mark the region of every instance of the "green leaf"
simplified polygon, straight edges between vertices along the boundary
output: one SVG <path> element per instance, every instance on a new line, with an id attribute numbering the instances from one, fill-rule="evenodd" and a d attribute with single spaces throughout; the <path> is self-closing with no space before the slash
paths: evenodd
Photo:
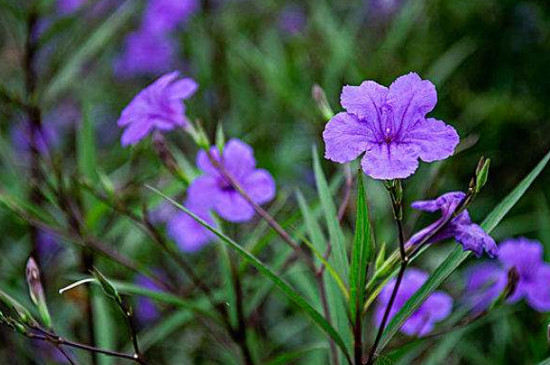
<path id="1" fill-rule="evenodd" d="M 57 72 L 49 82 L 48 86 L 44 92 L 43 98 L 46 103 L 54 102 L 58 95 L 64 92 L 72 85 L 78 84 L 81 80 L 77 80 L 84 65 L 100 52 L 103 47 L 110 44 L 110 41 L 130 19 L 135 12 L 138 2 L 131 0 L 127 0 L 107 19 L 94 31 L 74 54 L 64 63 L 62 68 Z"/>
<path id="2" fill-rule="evenodd" d="M 471 252 L 464 252 L 458 245 L 447 257 L 442 264 L 438 266 L 423 285 L 405 304 L 401 309 L 393 318 L 384 332 L 378 351 L 381 351 L 389 342 L 403 324 L 437 288 L 445 280 L 470 256 Z M 485 219 L 481 225 L 486 232 L 490 233 L 525 193 L 530 186 L 542 171 L 545 167 L 550 159 L 550 151 L 546 155 L 537 165 L 516 187 L 508 196 L 501 201 Z"/>
<path id="3" fill-rule="evenodd" d="M 315 345 L 308 347 L 304 348 L 281 354 L 271 360 L 268 361 L 264 364 L 269 365 L 285 365 L 290 363 L 313 351 L 326 350 L 327 347 L 323 345 Z"/>
<path id="4" fill-rule="evenodd" d="M 113 284 L 96 268 L 92 269 L 92 273 L 94 277 L 101 287 L 106 295 L 117 302 L 118 304 L 122 303 L 122 300 L 117 290 Z"/>
<path id="5" fill-rule="evenodd" d="M 354 324 L 356 315 L 362 308 L 364 299 L 366 280 L 367 267 L 369 262 L 374 258 L 375 246 L 373 239 L 372 228 L 370 224 L 366 193 L 363 180 L 363 174 L 359 172 L 357 180 L 357 207 L 355 232 L 351 255 L 350 286 L 350 315 Z"/>
<path id="6" fill-rule="evenodd" d="M 116 348 L 117 336 L 116 321 L 115 321 L 109 308 L 108 300 L 105 296 L 98 292 L 98 288 L 96 287 L 90 291 L 90 295 L 92 295 L 92 307 L 94 315 L 94 320 L 95 338 L 97 346 L 108 349 Z M 114 364 L 114 358 L 109 356 L 98 354 L 98 361 L 99 365 L 109 365 Z"/>
<path id="7" fill-rule="evenodd" d="M 238 244 L 215 228 L 210 225 L 183 206 L 153 187 L 148 187 L 153 191 L 163 197 L 203 226 L 220 238 L 221 241 L 238 253 L 241 257 L 252 265 L 263 275 L 272 281 L 295 305 L 303 310 L 324 332 L 330 336 L 343 352 L 347 359 L 350 359 L 346 346 L 342 339 L 338 333 L 317 310 L 316 310 L 297 292 L 284 280 L 254 256 L 245 250 Z"/>
<path id="8" fill-rule="evenodd" d="M 322 170 L 316 147 L 313 150 L 313 161 L 315 178 L 320 201 L 324 212 L 333 254 L 335 262 L 335 267 L 339 268 L 339 273 L 342 278 L 347 278 L 348 276 L 349 266 L 345 244 L 345 238 L 337 218 L 337 211 L 325 176 Z"/>

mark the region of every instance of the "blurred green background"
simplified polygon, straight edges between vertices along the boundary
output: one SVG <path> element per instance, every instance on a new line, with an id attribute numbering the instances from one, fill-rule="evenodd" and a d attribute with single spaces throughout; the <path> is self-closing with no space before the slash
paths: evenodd
<path id="1" fill-rule="evenodd" d="M 343 84 L 357 85 L 367 78 L 386 85 L 402 74 L 414 71 L 436 84 L 439 101 L 432 115 L 455 127 L 461 137 L 460 153 L 442 163 L 423 166 L 405 185 L 407 202 L 466 187 L 481 154 L 492 159 L 489 183 L 470 211 L 475 221 L 482 219 L 532 168 L 550 148 L 550 4 L 546 1 L 497 0 L 474 1 L 420 0 L 325 0 L 283 1 L 220 0 L 206 1 L 172 37 L 179 49 L 173 67 L 200 83 L 199 92 L 187 102 L 189 117 L 200 120 L 212 138 L 220 122 L 227 136 L 238 137 L 254 147 L 259 166 L 267 168 L 275 177 L 279 191 L 277 218 L 296 217 L 295 189 L 300 188 L 311 202 L 315 191 L 311 162 L 312 144 L 323 150 L 321 135 L 325 122 L 310 93 L 314 84 L 322 86 L 334 111 L 340 111 L 339 96 Z M 178 197 L 178 190 L 146 142 L 127 150 L 119 145 L 118 114 L 134 95 L 163 73 L 122 77 L 115 72 L 114 61 L 120 56 L 126 35 L 138 28 L 145 0 L 113 1 L 94 15 L 89 4 L 71 14 L 58 14 L 55 1 L 44 1 L 40 16 L 48 25 L 40 36 L 37 74 L 45 127 L 49 123 L 62 125 L 51 158 L 62 155 L 66 180 L 81 171 L 83 154 L 92 153 L 95 166 L 119 188 L 126 187 L 124 199 L 139 211 L 140 201 L 148 201 L 152 209 L 160 202 L 144 189 L 142 184 L 161 185 Z M 546 328 L 550 317 L 517 303 L 476 325 L 439 338 L 412 342 L 402 363 L 438 364 L 534 364 L 549 356 Z M 199 319 L 181 315 L 157 338 L 149 338 L 151 357 L 167 364 L 235 363 L 224 342 L 216 343 Z M 80 248 L 68 242 L 59 242 L 59 252 L 42 263 L 51 311 L 58 325 L 76 338 L 86 339 L 86 321 L 81 315 L 82 296 L 59 296 L 56 291 L 80 275 Z M 87 196 L 89 229 L 121 252 L 151 267 L 164 267 L 170 276 L 180 275 L 149 239 L 126 220 L 113 218 L 112 210 Z M 311 343 L 311 337 L 323 344 L 322 336 L 298 313 L 287 308 L 285 299 L 274 293 L 257 314 L 264 324 L 256 331 L 264 346 L 256 350 L 269 354 Z M 550 260 L 550 171 L 545 172 L 494 233 L 495 240 L 522 235 L 541 240 L 546 248 L 545 257 Z M 32 1 L 0 0 L 0 85 L 12 95 L 25 95 L 21 63 L 25 32 L 25 14 Z M 28 303 L 23 272 L 30 247 L 27 225 L 9 210 L 0 209 L 0 283 L 15 296 Z M 5 101 L 0 104 L 0 183 L 3 190 L 22 197 L 26 194 L 26 164 L 17 147 L 12 130 L 25 121 L 25 114 Z M 0 327 L 0 362 L 20 365 L 56 363 L 28 341 Z M 394 236 L 388 199 L 379 183 L 368 181 L 368 189 L 377 240 L 392 245 Z M 104 343 L 128 346 L 121 317 L 96 295 L 94 308 Z M 188 258 L 213 286 L 220 282 L 211 247 Z M 168 135 L 182 164 L 192 164 L 196 151 L 181 132 Z M 115 279 L 133 281 L 133 274 L 99 257 L 95 263 Z M 420 264 L 427 269 L 434 267 L 449 247 L 442 245 Z M 461 274 L 454 274 L 444 287 L 458 299 L 462 284 Z M 257 222 L 232 228 L 231 234 L 245 242 Z M 82 151 L 82 128 L 92 128 L 94 151 Z M 406 210 L 408 233 L 428 222 L 430 218 L 417 221 L 414 213 Z M 312 351 L 295 363 L 313 364 L 323 360 L 322 351 Z M 341 166 L 323 161 L 327 176 L 338 176 Z M 163 306 L 167 318 L 174 318 L 174 308 Z M 276 248 L 260 256 L 270 263 Z M 100 181 L 95 171 L 86 177 Z M 345 222 L 353 228 L 353 213 Z M 247 289 L 252 294 L 257 289 L 253 282 Z M 407 340 L 400 336 L 394 349 Z M 343 196 L 340 188 L 336 190 L 337 201 Z"/>

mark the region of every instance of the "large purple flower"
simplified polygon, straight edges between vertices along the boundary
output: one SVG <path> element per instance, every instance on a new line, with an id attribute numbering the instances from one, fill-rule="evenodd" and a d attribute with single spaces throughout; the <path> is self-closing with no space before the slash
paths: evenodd
<path id="1" fill-rule="evenodd" d="M 427 335 L 433 330 L 435 323 L 445 319 L 451 312 L 453 304 L 452 298 L 447 294 L 440 291 L 436 291 L 430 295 L 427 299 L 407 320 L 403 325 L 400 330 L 407 335 L 421 337 Z M 406 271 L 401 285 L 399 288 L 395 301 L 390 312 L 390 320 L 395 315 L 412 296 L 424 283 L 428 279 L 428 274 L 420 270 L 412 268 Z M 392 279 L 381 291 L 375 311 L 375 323 L 380 326 L 384 313 L 389 301 L 397 279 Z"/>
<path id="2" fill-rule="evenodd" d="M 503 242 L 499 246 L 499 260 L 507 270 L 513 267 L 518 271 L 519 279 L 516 289 L 509 299 L 510 302 L 516 302 L 524 298 L 531 307 L 540 312 L 550 311 L 550 265 L 543 261 L 543 248 L 540 242 L 523 238 L 509 239 Z"/>
<path id="3" fill-rule="evenodd" d="M 191 184 L 188 193 L 190 199 L 198 196 L 206 197 L 209 201 L 209 205 L 225 220 L 233 222 L 244 222 L 250 220 L 254 214 L 254 209 L 232 186 L 211 162 L 205 151 L 201 151 L 197 157 L 197 165 L 204 173 Z M 216 147 L 211 147 L 210 152 L 214 159 L 223 166 L 226 172 L 234 178 L 240 186 L 251 198 L 256 204 L 263 204 L 272 200 L 275 195 L 275 183 L 271 175 L 265 170 L 255 168 L 255 162 L 252 147 L 237 139 L 232 139 L 225 145 L 221 158 Z"/>
<path id="4" fill-rule="evenodd" d="M 137 95 L 123 111 L 118 122 L 118 126 L 126 128 L 122 136 L 121 141 L 123 146 L 136 144 L 154 130 L 166 131 L 171 130 L 177 127 L 186 127 L 189 123 L 185 115 L 185 107 L 182 101 L 194 94 L 198 86 L 195 81 L 190 78 L 178 79 L 179 73 L 173 72 L 163 76 L 143 90 Z"/>
<path id="5" fill-rule="evenodd" d="M 441 211 L 441 217 L 433 223 L 413 235 L 407 243 L 407 245 L 412 245 L 420 243 L 430 236 L 429 243 L 433 243 L 449 239 L 453 237 L 463 246 L 464 250 L 468 250 L 473 251 L 476 256 L 481 256 L 485 250 L 490 257 L 494 257 L 498 255 L 498 248 L 493 238 L 486 233 L 480 226 L 472 222 L 466 209 L 454 217 L 455 212 L 466 195 L 461 192 L 451 192 L 445 194 L 434 200 L 422 201 L 415 201 L 411 206 L 416 209 L 428 212 L 432 212 Z"/>
<path id="6" fill-rule="evenodd" d="M 150 74 L 157 75 L 167 71 L 174 66 L 175 52 L 174 42 L 166 34 L 152 32 L 142 29 L 128 35 L 125 40 L 122 55 L 115 61 L 114 66 L 116 75 L 122 77 L 127 77 Z"/>
<path id="7" fill-rule="evenodd" d="M 466 275 L 466 301 L 475 313 L 479 313 L 488 308 L 491 304 L 503 291 L 507 284 L 507 272 L 499 264 L 492 262 L 484 262 L 475 265 L 467 270 Z"/>
<path id="8" fill-rule="evenodd" d="M 143 26 L 149 31 L 157 33 L 165 33 L 174 30 L 179 24 L 183 24 L 198 8 L 199 4 L 198 0 L 150 0 L 144 14 Z"/>
<path id="9" fill-rule="evenodd" d="M 345 86 L 342 91 L 341 102 L 346 111 L 337 114 L 326 125 L 323 136 L 326 145 L 325 158 L 341 163 L 352 161 L 365 152 L 361 163 L 364 173 L 376 179 L 390 179 L 405 178 L 414 173 L 418 166 L 418 159 L 428 162 L 444 159 L 452 155 L 460 139 L 454 129 L 443 122 L 432 118 L 426 118 L 426 114 L 433 110 L 437 102 L 437 94 L 434 86 L 431 82 L 421 79 L 415 72 L 397 78 L 387 89 L 373 81 L 365 81 L 359 86 Z"/>

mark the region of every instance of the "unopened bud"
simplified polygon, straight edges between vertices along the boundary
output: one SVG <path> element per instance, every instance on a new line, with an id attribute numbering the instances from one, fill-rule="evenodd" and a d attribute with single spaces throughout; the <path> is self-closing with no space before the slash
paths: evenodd
<path id="1" fill-rule="evenodd" d="M 114 300 L 118 303 L 122 303 L 122 300 L 117 290 L 114 286 L 100 271 L 95 268 L 92 271 L 92 273 L 95 278 L 100 285 L 102 289 L 108 297 L 112 298 Z"/>
<path id="2" fill-rule="evenodd" d="M 34 258 L 30 257 L 27 263 L 26 270 L 26 279 L 29 289 L 29 293 L 32 301 L 38 309 L 40 316 L 43 322 L 47 327 L 51 327 L 51 317 L 48 310 L 44 293 L 43 287 L 41 281 L 40 275 L 40 271 L 36 262 Z"/>
<path id="3" fill-rule="evenodd" d="M 334 113 L 328 102 L 326 95 L 323 89 L 317 84 L 315 84 L 312 89 L 312 96 L 318 108 L 322 114 L 325 119 L 327 120 L 331 119 L 334 115 Z"/>
<path id="4" fill-rule="evenodd" d="M 483 164 L 480 166 L 478 163 L 478 167 L 476 170 L 476 182 L 475 193 L 479 193 L 486 183 L 488 179 L 488 176 L 490 164 L 491 160 L 489 159 L 484 160 L 485 159 L 480 159 L 480 164 L 483 160 Z"/>

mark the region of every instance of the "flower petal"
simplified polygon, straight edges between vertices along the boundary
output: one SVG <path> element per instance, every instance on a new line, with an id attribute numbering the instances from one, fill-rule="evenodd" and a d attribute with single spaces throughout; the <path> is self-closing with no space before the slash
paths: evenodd
<path id="1" fill-rule="evenodd" d="M 392 107 L 394 119 L 402 132 L 405 132 L 419 117 L 423 117 L 433 109 L 437 103 L 437 95 L 434 84 L 427 80 L 423 80 L 415 73 L 412 72 L 398 78 L 390 85 L 386 100 L 386 103 Z"/>
<path id="2" fill-rule="evenodd" d="M 386 96 L 389 89 L 373 81 L 366 81 L 358 86 L 344 86 L 340 97 L 341 103 L 348 113 L 354 114 L 361 119 L 370 119 L 377 122 L 378 118 L 379 109 L 385 102 Z"/>
<path id="3" fill-rule="evenodd" d="M 404 142 L 412 143 L 418 146 L 420 150 L 419 157 L 426 162 L 431 162 L 444 159 L 452 155 L 456 146 L 459 142 L 459 137 L 455 129 L 441 121 L 432 118 L 424 119 L 422 118 L 417 121 L 415 125 L 411 127 L 403 137 Z"/>
<path id="4" fill-rule="evenodd" d="M 215 203 L 215 209 L 220 216 L 227 221 L 236 223 L 249 221 L 253 217 L 255 212 L 253 207 L 245 201 L 243 197 L 237 191 L 226 191 L 217 196 Z"/>
<path id="5" fill-rule="evenodd" d="M 225 145 L 223 152 L 223 163 L 226 170 L 235 178 L 240 181 L 246 175 L 254 170 L 256 163 L 253 149 L 247 144 L 237 139 L 233 138 Z"/>
<path id="6" fill-rule="evenodd" d="M 325 158 L 329 159 L 333 161 L 342 163 L 350 161 L 356 158 L 367 149 L 369 142 L 373 140 L 373 134 L 366 122 L 359 120 L 355 115 L 342 112 L 334 116 L 327 124 L 323 133 L 323 137 L 325 144 Z"/>
<path id="7" fill-rule="evenodd" d="M 195 179 L 188 188 L 187 193 L 187 201 L 188 205 L 205 212 L 206 211 L 214 206 L 214 201 L 219 194 L 221 194 L 221 190 L 217 184 L 216 178 L 208 175 L 204 175 Z"/>
<path id="8" fill-rule="evenodd" d="M 364 172 L 368 175 L 375 179 L 383 179 L 387 180 L 396 179 L 403 179 L 413 174 L 418 167 L 418 153 L 414 146 L 407 144 L 389 143 L 381 143 L 379 144 L 372 144 L 362 160 L 361 164 Z"/>
<path id="9" fill-rule="evenodd" d="M 478 257 L 482 256 L 483 251 L 487 252 L 488 256 L 492 258 L 498 256 L 498 248 L 493 238 L 489 235 L 477 224 L 471 224 L 467 225 L 460 225 L 456 227 L 456 240 L 463 246 L 464 250 L 471 250 Z"/>
<path id="10" fill-rule="evenodd" d="M 197 154 L 196 163 L 197 167 L 205 173 L 212 176 L 218 176 L 219 174 L 218 170 L 213 166 L 207 154 L 203 149 Z M 220 160 L 219 155 L 219 151 L 217 147 L 210 147 L 210 153 L 214 159 L 218 161 Z"/>
<path id="11" fill-rule="evenodd" d="M 176 99 L 177 100 L 190 98 L 198 89 L 198 84 L 194 80 L 190 78 L 185 78 L 175 82 L 170 86 L 169 93 L 168 97 L 172 100 Z"/>
<path id="12" fill-rule="evenodd" d="M 214 234 L 204 227 L 190 216 L 184 212 L 179 212 L 168 222 L 167 229 L 168 234 L 178 245 L 183 252 L 195 252 L 199 250 L 214 238 Z M 188 207 L 192 212 L 212 225 L 213 223 L 212 219 L 208 213 Z"/>
<path id="13" fill-rule="evenodd" d="M 527 301 L 531 307 L 540 312 L 546 312 L 550 311 L 550 265 L 546 264 L 542 264 L 539 268 L 536 275 L 535 280 L 527 289 Z"/>
<path id="14" fill-rule="evenodd" d="M 424 310 L 429 313 L 431 320 L 437 322 L 442 320 L 449 316 L 452 311 L 453 305 L 453 300 L 451 296 L 446 293 L 439 291 L 437 291 L 432 294 L 428 298 L 421 307 Z"/>
<path id="15" fill-rule="evenodd" d="M 147 120 L 143 120 L 141 121 L 137 121 L 127 125 L 123 133 L 121 138 L 121 142 L 122 146 L 134 145 L 147 136 L 153 129 L 153 125 Z"/>
<path id="16" fill-rule="evenodd" d="M 270 201 L 274 198 L 276 189 L 275 182 L 273 178 L 269 172 L 263 169 L 257 169 L 252 173 L 248 175 L 243 179 L 242 183 L 242 187 L 245 191 L 252 199 L 255 203 L 260 204 L 266 203 Z"/>

